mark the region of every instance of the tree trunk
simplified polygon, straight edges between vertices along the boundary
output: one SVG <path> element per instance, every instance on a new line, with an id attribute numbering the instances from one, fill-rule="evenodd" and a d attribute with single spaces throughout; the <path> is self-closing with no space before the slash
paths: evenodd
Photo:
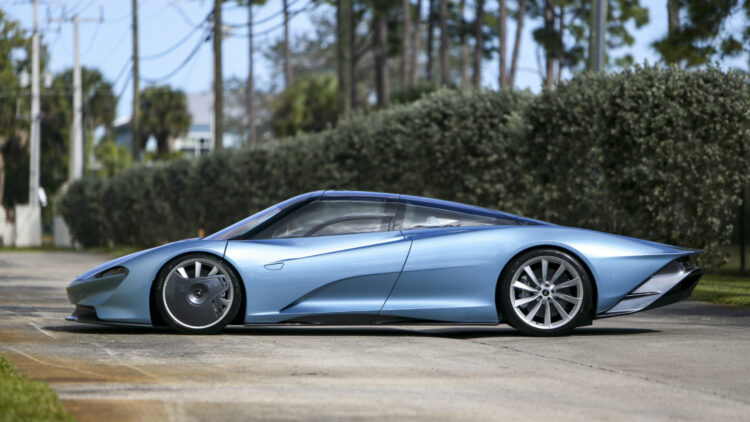
<path id="1" fill-rule="evenodd" d="M 4 194 L 5 176 L 5 168 L 3 148 L 5 143 L 8 139 L 0 139 L 0 207 L 3 207 Z M 4 225 L 5 221 L 0 221 L 0 225 Z M 7 241 L 7 239 L 4 240 Z"/>
<path id="2" fill-rule="evenodd" d="M 374 18 L 374 32 L 375 42 L 374 46 L 375 64 L 375 83 L 376 87 L 377 103 L 379 107 L 386 107 L 389 102 L 387 58 L 387 26 L 386 17 L 381 8 L 376 7 Z"/>
<path id="3" fill-rule="evenodd" d="M 217 151 L 223 148 L 223 86 L 222 53 L 222 0 L 214 0 L 214 26 L 213 31 L 214 67 L 213 80 L 214 90 L 214 147 Z"/>
<path id="4" fill-rule="evenodd" d="M 157 145 L 157 158 L 160 160 L 164 159 L 167 155 L 170 149 L 170 140 L 168 136 L 161 135 L 158 137 L 156 137 Z"/>
<path id="5" fill-rule="evenodd" d="M 338 82 L 339 90 L 339 114 L 343 115 L 347 115 L 351 112 L 352 98 L 352 73 L 351 69 L 352 61 L 351 55 L 352 41 L 350 38 L 352 34 L 351 26 L 352 24 L 352 0 L 338 0 L 337 15 L 338 13 L 337 27 Z"/>
<path id="6" fill-rule="evenodd" d="M 432 82 L 433 78 L 433 64 L 434 36 L 435 14 L 435 0 L 428 0 L 429 11 L 428 16 L 428 29 L 426 50 L 427 56 L 426 73 L 426 77 L 429 82 Z"/>
<path id="7" fill-rule="evenodd" d="M 421 8 L 423 0 L 417 0 L 414 21 L 413 42 L 411 56 L 411 63 L 410 67 L 411 71 L 411 84 L 415 84 L 419 78 L 419 56 L 421 47 L 422 35 Z"/>
<path id="8" fill-rule="evenodd" d="M 506 0 L 499 0 L 499 16 L 498 23 L 499 45 L 499 86 L 501 90 L 506 88 L 508 80 L 507 73 L 507 9 Z"/>
<path id="9" fill-rule="evenodd" d="M 356 39 L 356 22 L 354 22 L 354 16 L 352 12 L 352 19 L 350 27 L 350 35 L 349 39 L 350 57 L 351 62 L 350 69 L 350 84 L 351 106 L 352 110 L 356 110 L 359 106 L 358 90 L 359 80 L 359 70 L 358 66 L 360 57 L 360 54 L 357 50 Z"/>
<path id="10" fill-rule="evenodd" d="M 545 76 L 545 86 L 550 89 L 554 87 L 555 61 L 556 57 L 554 49 L 552 45 L 546 45 L 545 48 L 546 71 Z M 552 33 L 555 29 L 554 14 L 554 10 L 549 0 L 545 0 L 544 11 L 544 25 L 548 33 Z"/>
<path id="11" fill-rule="evenodd" d="M 527 0 L 519 0 L 519 8 L 517 18 L 517 23 L 514 44 L 512 55 L 509 79 L 507 83 L 509 87 L 514 87 L 516 74 L 522 34 L 525 19 L 525 15 L 527 4 Z"/>
<path id="12" fill-rule="evenodd" d="M 676 36 L 680 28 L 680 18 L 679 14 L 680 10 L 679 0 L 667 0 L 668 24 L 668 36 Z M 673 64 L 679 67 L 680 65 L 679 61 Z"/>
<path id="13" fill-rule="evenodd" d="M 679 0 L 667 0 L 668 24 L 668 31 L 669 35 L 673 35 L 680 27 L 679 4 Z"/>
<path id="14" fill-rule="evenodd" d="M 285 87 L 290 87 L 292 79 L 291 62 L 290 44 L 289 31 L 289 21 L 288 0 L 283 0 L 283 15 L 284 37 L 284 69 Z"/>
<path id="15" fill-rule="evenodd" d="M 439 0 L 439 20 L 441 36 L 440 37 L 440 55 L 441 77 L 441 85 L 447 85 L 450 83 L 448 55 L 448 41 L 447 18 L 447 0 Z"/>
<path id="16" fill-rule="evenodd" d="M 459 10 L 461 46 L 460 52 L 461 58 L 461 66 L 460 70 L 461 82 L 462 86 L 466 86 L 468 83 L 468 53 L 468 47 L 466 39 L 465 26 L 465 6 L 466 0 L 461 0 L 459 6 Z"/>
<path id="17" fill-rule="evenodd" d="M 254 62 L 253 19 L 253 6 L 252 1 L 249 1 L 247 6 L 248 8 L 248 27 L 249 31 L 248 40 L 249 47 L 247 84 L 246 88 L 247 102 L 246 106 L 247 110 L 248 127 L 249 143 L 251 147 L 255 147 L 257 143 L 255 125 L 255 106 L 254 83 Z"/>
<path id="18" fill-rule="evenodd" d="M 476 0 L 475 36 L 476 43 L 475 45 L 473 69 L 473 83 L 476 88 L 481 87 L 481 66 L 483 51 L 483 35 L 484 5 L 484 0 Z"/>
<path id="19" fill-rule="evenodd" d="M 411 8 L 410 0 L 402 0 L 402 15 L 403 23 L 401 69 L 401 88 L 404 89 L 409 85 L 410 77 L 410 69 L 409 67 L 411 58 L 410 51 L 411 27 L 410 6 Z"/>
<path id="20" fill-rule="evenodd" d="M 559 83 L 561 79 L 564 66 L 564 52 L 565 50 L 563 36 L 565 31 L 564 10 L 564 6 L 560 6 L 558 23 L 559 29 L 558 51 L 557 68 L 557 83 Z"/>

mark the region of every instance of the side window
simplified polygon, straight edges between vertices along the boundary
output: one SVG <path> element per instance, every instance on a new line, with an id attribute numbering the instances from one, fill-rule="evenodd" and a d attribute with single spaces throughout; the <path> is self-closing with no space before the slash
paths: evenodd
<path id="1" fill-rule="evenodd" d="M 310 231 L 309 236 L 325 236 L 345 234 L 363 233 L 383 231 L 388 231 L 393 218 L 385 217 L 351 217 L 324 223 L 320 226 Z"/>
<path id="2" fill-rule="evenodd" d="M 410 204 L 406 204 L 404 217 L 401 229 L 406 230 L 446 227 L 478 226 L 514 224 L 513 222 L 500 218 L 432 207 Z"/>
<path id="3" fill-rule="evenodd" d="M 374 232 L 391 230 L 395 216 L 395 204 L 380 200 L 324 200 L 313 202 L 274 223 L 253 237 L 257 239 L 308 237 Z"/>

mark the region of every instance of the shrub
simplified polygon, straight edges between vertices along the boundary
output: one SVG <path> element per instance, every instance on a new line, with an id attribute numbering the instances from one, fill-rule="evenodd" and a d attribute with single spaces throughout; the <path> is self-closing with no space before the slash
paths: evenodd
<path id="1" fill-rule="evenodd" d="M 750 139 L 750 112 L 747 79 L 736 73 L 725 74 L 715 68 L 694 72 L 647 67 L 610 75 L 590 74 L 576 78 L 552 91 L 546 91 L 528 108 L 527 119 L 531 129 L 522 152 L 528 161 L 528 168 L 534 169 L 527 182 L 536 201 L 528 204 L 527 213 L 563 224 L 576 225 L 668 243 L 705 249 L 703 262 L 718 263 L 724 260 L 719 246 L 729 241 L 741 187 L 748 183 L 747 159 L 744 151 Z"/>
<path id="2" fill-rule="evenodd" d="M 396 192 L 436 197 L 520 213 L 566 225 L 580 226 L 707 250 L 703 262 L 718 263 L 723 259 L 719 246 L 728 243 L 740 188 L 749 181 L 745 153 L 750 135 L 747 79 L 739 74 L 710 69 L 694 72 L 646 67 L 609 75 L 585 74 L 535 97 L 526 92 L 438 91 L 418 101 L 365 116 L 341 120 L 335 129 L 284 139 L 264 148 L 213 152 L 194 161 L 178 160 L 153 166 L 133 168 L 104 181 L 85 179 L 72 185 L 62 202 L 63 213 L 75 237 L 85 245 L 118 244 L 148 246 L 198 234 L 199 228 L 208 234 L 267 206 L 303 192 L 322 189 L 352 189 Z"/>

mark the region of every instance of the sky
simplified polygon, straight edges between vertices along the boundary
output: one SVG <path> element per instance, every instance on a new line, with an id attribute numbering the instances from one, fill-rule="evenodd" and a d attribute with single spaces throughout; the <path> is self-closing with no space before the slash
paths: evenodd
<path id="1" fill-rule="evenodd" d="M 129 116 L 132 109 L 132 88 L 130 66 L 132 51 L 131 18 L 131 0 L 40 0 L 39 21 L 44 41 L 51 51 L 50 70 L 54 73 L 72 67 L 74 47 L 72 23 L 58 23 L 49 21 L 77 13 L 82 20 L 103 18 L 103 22 L 82 22 L 79 29 L 81 65 L 99 68 L 109 80 L 114 82 L 116 95 L 121 95 L 117 112 L 118 117 Z M 212 42 L 199 43 L 204 29 L 198 27 L 213 7 L 212 0 L 139 0 L 140 70 L 142 78 L 157 79 L 188 92 L 205 92 L 210 89 L 212 78 Z M 281 75 L 262 56 L 264 46 L 283 36 L 281 9 L 281 0 L 268 0 L 267 4 L 254 9 L 256 25 L 255 58 L 256 87 L 262 88 Z M 637 63 L 657 63 L 659 59 L 651 44 L 667 32 L 666 0 L 642 0 L 649 10 L 650 23 L 641 28 L 630 27 L 636 41 L 634 45 L 609 53 L 617 55 L 631 54 Z M 523 35 L 516 86 L 538 92 L 541 87 L 537 58 L 537 47 L 533 41 L 531 32 L 538 23 L 527 22 Z M 235 77 L 246 78 L 248 65 L 247 29 L 239 28 L 223 44 L 223 78 Z M 291 24 L 291 37 L 312 30 L 311 13 L 336 13 L 332 7 L 324 5 L 313 8 L 309 6 L 310 0 L 290 0 L 290 11 L 304 10 L 293 17 Z M 0 7 L 30 31 L 33 23 L 33 9 L 31 0 L 0 0 Z M 247 9 L 228 1 L 224 6 L 223 19 L 225 23 L 242 24 L 247 22 Z M 497 58 L 483 62 L 482 85 L 488 87 L 497 88 L 498 64 Z M 740 59 L 721 63 L 722 67 L 733 66 L 748 67 Z M 185 66 L 181 66 L 195 48 L 199 49 Z M 509 44 L 515 31 L 512 21 L 509 33 Z M 488 9 L 496 7 L 492 2 L 488 2 Z M 148 86 L 148 82 L 141 82 L 141 88 Z"/>

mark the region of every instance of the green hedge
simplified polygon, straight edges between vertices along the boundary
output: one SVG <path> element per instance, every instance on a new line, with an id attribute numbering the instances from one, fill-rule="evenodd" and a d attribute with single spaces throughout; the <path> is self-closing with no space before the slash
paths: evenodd
<path id="1" fill-rule="evenodd" d="M 208 234 L 271 204 L 300 193 L 320 189 L 352 189 L 396 192 L 431 196 L 497 208 L 559 223 L 592 228 L 707 250 L 703 261 L 717 264 L 722 258 L 719 246 L 728 243 L 741 186 L 749 181 L 743 146 L 750 141 L 747 79 L 741 75 L 710 69 L 694 72 L 647 68 L 606 75 L 584 75 L 537 96 L 522 92 L 438 92 L 414 103 L 343 121 L 333 130 L 282 140 L 264 148 L 221 151 L 191 161 L 182 160 L 131 169 L 107 180 L 85 179 L 73 184 L 61 201 L 61 210 L 75 237 L 85 246 L 121 244 L 148 246 L 198 234 L 199 227 Z"/>

